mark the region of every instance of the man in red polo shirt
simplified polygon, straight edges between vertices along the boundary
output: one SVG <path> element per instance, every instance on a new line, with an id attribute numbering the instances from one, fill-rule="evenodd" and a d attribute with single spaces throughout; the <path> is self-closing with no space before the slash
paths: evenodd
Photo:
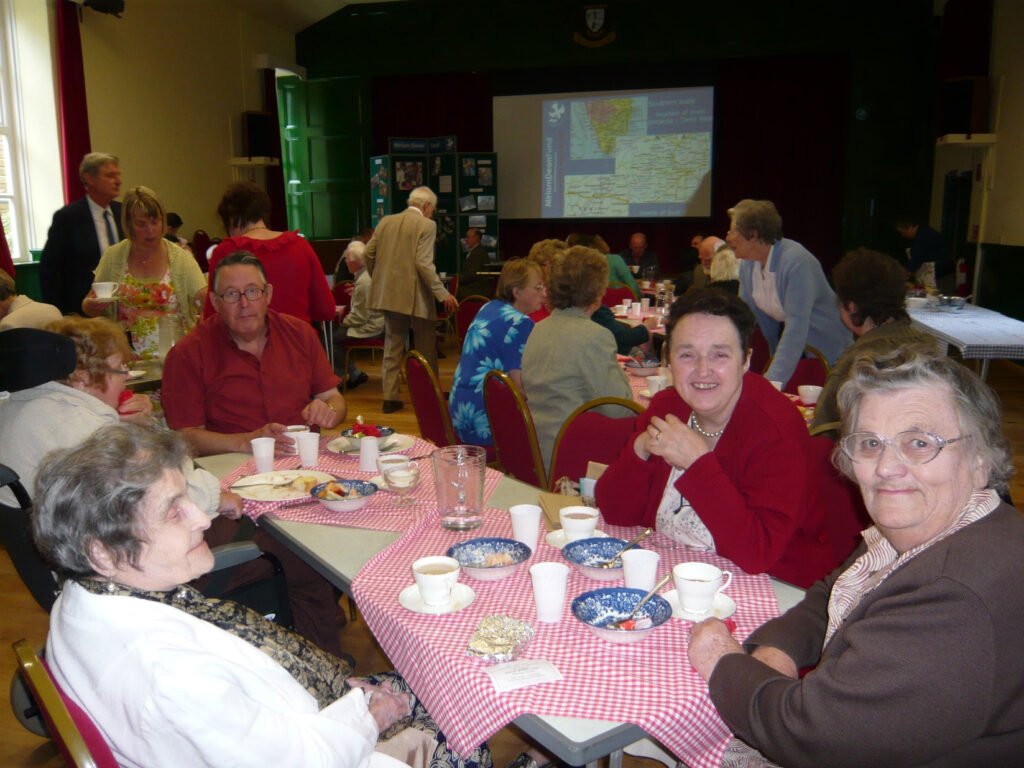
<path id="1" fill-rule="evenodd" d="M 337 426 L 346 416 L 346 404 L 336 387 L 339 382 L 312 326 L 291 316 L 267 309 L 273 292 L 257 257 L 239 250 L 221 260 L 216 267 L 211 298 L 216 314 L 202 322 L 173 348 L 166 358 L 163 373 L 163 406 L 168 426 L 181 431 L 198 455 L 237 451 L 249 452 L 251 438 L 270 436 L 283 443 L 286 425 L 303 423 L 328 429 Z"/>

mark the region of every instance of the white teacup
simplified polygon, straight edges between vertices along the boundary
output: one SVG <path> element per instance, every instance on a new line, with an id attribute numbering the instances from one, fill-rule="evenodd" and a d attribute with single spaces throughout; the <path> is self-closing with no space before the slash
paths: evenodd
<path id="1" fill-rule="evenodd" d="M 413 561 L 412 568 L 414 577 L 424 603 L 430 606 L 444 606 L 450 602 L 452 591 L 460 576 L 460 569 L 459 562 L 453 558 L 442 556 L 429 556 Z"/>
<path id="2" fill-rule="evenodd" d="M 580 506 L 566 506 L 559 511 L 559 520 L 568 542 L 592 537 L 596 529 L 598 520 L 598 510 L 592 507 Z"/>
<path id="3" fill-rule="evenodd" d="M 96 282 L 91 285 L 97 298 L 104 299 L 112 298 L 117 292 L 120 286 L 115 282 Z"/>
<path id="4" fill-rule="evenodd" d="M 715 596 L 730 585 L 732 578 L 731 572 L 725 572 L 713 565 L 701 562 L 687 562 L 678 564 L 673 569 L 673 578 L 681 608 L 686 613 L 697 616 L 703 616 L 711 611 Z"/>
<path id="5" fill-rule="evenodd" d="M 802 403 L 806 405 L 815 405 L 819 398 L 822 388 L 822 387 L 814 385 L 800 385 L 798 388 L 798 394 Z"/>

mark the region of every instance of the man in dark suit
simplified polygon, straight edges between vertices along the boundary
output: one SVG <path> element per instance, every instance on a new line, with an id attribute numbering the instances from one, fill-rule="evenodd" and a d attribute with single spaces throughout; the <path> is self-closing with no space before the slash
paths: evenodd
<path id="1" fill-rule="evenodd" d="M 492 280 L 486 275 L 477 275 L 480 271 L 485 269 L 489 261 L 489 255 L 487 250 L 481 243 L 481 231 L 476 228 L 468 228 L 465 239 L 467 250 L 467 255 L 459 277 L 457 296 L 460 300 L 472 295 L 483 295 L 490 298 L 493 293 Z"/>
<path id="2" fill-rule="evenodd" d="M 118 157 L 105 153 L 89 153 L 81 161 L 79 172 L 86 194 L 81 198 L 60 209 L 54 215 L 40 262 L 40 281 L 44 302 L 57 306 L 63 314 L 80 313 L 82 301 L 91 288 L 95 268 L 103 251 L 124 238 L 121 220 L 121 203 L 114 201 L 120 190 L 121 176 Z"/>

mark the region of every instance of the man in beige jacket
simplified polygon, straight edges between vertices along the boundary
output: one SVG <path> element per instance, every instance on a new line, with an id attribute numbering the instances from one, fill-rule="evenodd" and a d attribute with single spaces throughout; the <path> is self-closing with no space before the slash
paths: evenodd
<path id="1" fill-rule="evenodd" d="M 417 187 L 410 192 L 407 209 L 403 213 L 386 216 L 381 220 L 365 250 L 364 261 L 368 272 L 372 278 L 369 303 L 371 309 L 383 311 L 385 319 L 385 345 L 382 366 L 383 392 L 383 413 L 392 413 L 404 407 L 399 395 L 398 376 L 405 352 L 409 331 L 413 333 L 415 348 L 424 355 L 436 372 L 437 368 L 435 300 L 441 302 L 450 313 L 457 309 L 457 300 L 444 287 L 434 267 L 434 249 L 436 225 L 432 220 L 438 197 L 427 187 Z"/>

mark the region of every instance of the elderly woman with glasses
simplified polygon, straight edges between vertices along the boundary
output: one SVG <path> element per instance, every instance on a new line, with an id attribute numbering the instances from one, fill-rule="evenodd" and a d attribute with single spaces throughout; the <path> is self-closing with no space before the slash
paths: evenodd
<path id="1" fill-rule="evenodd" d="M 421 768 L 490 768 L 490 754 L 484 747 L 461 759 L 446 749 L 444 737 L 401 678 L 392 673 L 352 679 L 351 667 L 296 635 L 232 601 L 205 598 L 188 583 L 212 569 L 214 559 L 202 535 L 211 522 L 192 500 L 180 468 L 189 456 L 183 439 L 171 432 L 130 426 L 102 429 L 76 448 L 52 454 L 40 469 L 32 525 L 36 546 L 63 579 L 63 589 L 51 612 L 46 654 L 51 670 L 65 692 L 93 718 L 120 764 L 147 766 L 254 765 L 334 766 L 341 768 L 411 765 Z"/>
<path id="2" fill-rule="evenodd" d="M 694 626 L 689 644 L 689 660 L 709 684 L 711 700 L 738 738 L 727 747 L 724 765 L 841 766 L 968 766 L 1017 764 L 1024 749 L 1024 658 L 1019 649 L 1024 628 L 1024 518 L 999 498 L 1013 469 L 1001 429 L 997 396 L 969 370 L 925 346 L 912 344 L 889 354 L 858 356 L 838 396 L 844 431 L 835 455 L 836 466 L 858 483 L 874 525 L 863 532 L 863 543 L 842 568 L 812 587 L 799 605 L 737 643 L 722 622 L 713 619 Z"/>

